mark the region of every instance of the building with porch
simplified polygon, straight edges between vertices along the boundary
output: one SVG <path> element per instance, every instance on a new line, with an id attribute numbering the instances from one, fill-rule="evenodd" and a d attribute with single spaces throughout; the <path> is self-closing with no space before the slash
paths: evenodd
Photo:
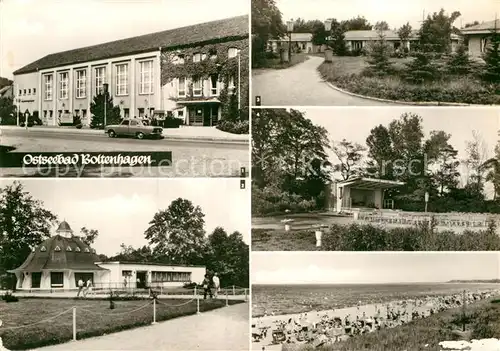
<path id="1" fill-rule="evenodd" d="M 59 225 L 54 235 L 35 247 L 23 263 L 18 268 L 8 271 L 16 275 L 17 280 L 16 289 L 34 291 L 64 291 L 77 289 L 79 280 L 85 281 L 90 280 L 95 289 L 131 288 L 142 289 L 150 287 L 181 287 L 186 283 L 195 282 L 200 284 L 207 270 L 204 266 L 186 266 L 129 262 L 102 262 L 95 250 L 83 242 L 81 238 L 75 235 L 67 222 L 63 221 Z"/>
<path id="2" fill-rule="evenodd" d="M 404 185 L 403 182 L 380 179 L 356 177 L 348 180 L 333 182 L 330 186 L 330 201 L 329 206 L 330 210 L 338 212 L 351 211 L 354 209 L 381 209 L 388 208 L 393 209 L 393 200 L 385 198 L 385 190 Z"/>
<path id="3" fill-rule="evenodd" d="M 75 116 L 86 126 L 90 124 L 91 118 L 90 107 L 94 97 L 103 91 L 104 84 L 108 84 L 108 90 L 115 106 L 119 106 L 122 118 L 162 118 L 167 115 L 182 118 L 185 125 L 213 126 L 220 120 L 224 106 L 229 103 L 232 93 L 242 107 L 248 106 L 249 59 L 248 54 L 249 23 L 247 15 L 230 18 L 188 26 L 47 55 L 15 71 L 13 84 L 16 103 L 19 111 L 38 112 L 43 124 L 55 126 L 65 123 L 72 123 Z"/>
<path id="4" fill-rule="evenodd" d="M 289 38 L 288 35 L 286 35 L 278 39 L 270 39 L 268 42 L 268 50 L 278 54 L 280 48 L 288 48 L 290 40 L 292 44 L 292 49 L 294 52 L 311 53 L 316 53 L 322 51 L 322 46 L 313 44 L 312 39 L 314 34 L 310 33 L 291 33 L 291 40 Z"/>
<path id="5" fill-rule="evenodd" d="M 464 37 L 468 47 L 468 51 L 471 56 L 476 57 L 480 57 L 484 55 L 487 49 L 491 44 L 491 38 L 494 32 L 500 33 L 500 19 L 484 22 L 480 24 L 466 28 L 460 30 Z"/>

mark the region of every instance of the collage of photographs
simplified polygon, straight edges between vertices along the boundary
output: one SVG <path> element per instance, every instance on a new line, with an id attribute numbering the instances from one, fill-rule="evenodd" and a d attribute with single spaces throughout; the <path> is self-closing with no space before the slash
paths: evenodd
<path id="1" fill-rule="evenodd" d="M 233 351 L 500 351 L 500 0 L 210 0 L 12 0 L 0 0 L 0 351 L 202 350 Z"/>

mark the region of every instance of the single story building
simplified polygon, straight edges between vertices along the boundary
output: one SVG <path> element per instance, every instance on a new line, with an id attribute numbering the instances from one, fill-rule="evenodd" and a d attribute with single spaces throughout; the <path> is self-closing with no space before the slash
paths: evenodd
<path id="1" fill-rule="evenodd" d="M 295 52 L 299 51 L 305 53 L 316 53 L 322 51 L 322 45 L 314 45 L 312 41 L 313 33 L 291 33 L 291 38 L 292 48 Z M 268 45 L 268 50 L 277 53 L 282 46 L 288 48 L 289 40 L 288 34 L 287 35 L 281 38 L 269 40 Z"/>
<path id="2" fill-rule="evenodd" d="M 338 212 L 355 209 L 361 209 L 366 208 L 375 209 L 391 208 L 391 201 L 384 196 L 385 190 L 404 185 L 403 182 L 380 179 L 358 177 L 347 180 L 333 182 L 330 186 L 330 194 L 329 209 Z"/>
<path id="3" fill-rule="evenodd" d="M 485 53 L 487 48 L 491 45 L 491 37 L 495 29 L 500 33 L 500 19 L 484 22 L 480 24 L 466 28 L 460 30 L 464 37 L 467 44 L 470 55 L 474 57 L 481 57 Z"/>
<path id="4" fill-rule="evenodd" d="M 21 290 L 38 291 L 42 290 L 61 291 L 77 289 L 79 280 L 85 281 L 90 280 L 96 289 L 122 288 L 173 287 L 181 287 L 186 283 L 194 282 L 201 283 L 206 272 L 206 268 L 202 266 L 184 266 L 127 262 L 102 262 L 96 252 L 79 237 L 75 235 L 67 222 L 63 221 L 59 225 L 54 235 L 32 249 L 32 251 L 20 266 L 8 272 L 16 275 L 17 280 L 16 289 Z"/>
<path id="5" fill-rule="evenodd" d="M 380 39 L 380 31 L 376 30 L 352 30 L 344 33 L 345 40 L 347 49 L 350 51 L 369 50 L 370 45 Z M 382 33 L 384 38 L 394 51 L 406 48 L 410 52 L 413 46 L 419 41 L 418 31 L 414 30 L 410 35 L 407 41 L 402 41 L 399 36 L 398 32 L 394 30 L 384 30 Z M 455 51 L 460 41 L 460 37 L 453 33 L 451 36 L 452 53 Z"/>

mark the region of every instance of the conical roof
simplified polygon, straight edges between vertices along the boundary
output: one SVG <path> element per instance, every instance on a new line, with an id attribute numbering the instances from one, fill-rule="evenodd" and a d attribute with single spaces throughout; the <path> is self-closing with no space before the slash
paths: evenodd
<path id="1" fill-rule="evenodd" d="M 38 272 L 42 270 L 62 270 L 66 269 L 79 270 L 103 270 L 105 269 L 94 264 L 100 260 L 94 249 L 90 248 L 90 246 L 84 243 L 80 238 L 75 236 L 67 237 L 59 235 L 55 235 L 47 239 L 31 252 L 23 264 L 14 270 L 15 271 Z"/>
<path id="2" fill-rule="evenodd" d="M 68 223 L 64 220 L 59 224 L 58 230 L 57 228 L 56 232 L 65 231 L 72 232 L 72 230 Z"/>

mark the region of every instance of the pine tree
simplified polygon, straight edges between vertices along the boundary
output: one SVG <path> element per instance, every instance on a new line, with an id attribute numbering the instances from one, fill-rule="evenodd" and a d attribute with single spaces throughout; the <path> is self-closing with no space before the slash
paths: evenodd
<path id="1" fill-rule="evenodd" d="M 92 115 L 91 123 L 90 124 L 91 128 L 104 128 L 104 104 L 106 100 L 106 125 L 119 123 L 121 119 L 120 108 L 113 105 L 113 100 L 108 91 L 104 95 L 101 91 L 101 93 L 95 96 L 92 103 L 91 102 L 90 111 Z"/>
<path id="2" fill-rule="evenodd" d="M 491 40 L 491 45 L 487 48 L 486 53 L 484 57 L 486 64 L 485 70 L 483 75 L 483 79 L 488 82 L 500 84 L 500 34 L 497 27 L 497 20 L 495 20 L 495 27 L 492 33 Z"/>
<path id="3" fill-rule="evenodd" d="M 471 62 L 469 56 L 467 47 L 463 43 L 458 46 L 456 53 L 452 54 L 447 64 L 448 72 L 452 74 L 459 75 L 466 75 L 470 73 L 472 68 Z"/>
<path id="4" fill-rule="evenodd" d="M 436 67 L 433 62 L 433 55 L 429 47 L 422 45 L 419 51 L 414 54 L 414 59 L 410 63 L 406 64 L 407 68 L 406 80 L 412 83 L 421 84 L 435 80 L 439 73 Z"/>
<path id="5" fill-rule="evenodd" d="M 332 49 L 334 53 L 338 56 L 343 56 L 347 55 L 347 50 L 344 33 L 342 29 L 342 28 L 339 27 L 333 31 L 333 36 Z"/>
<path id="6" fill-rule="evenodd" d="M 369 64 L 369 70 L 377 75 L 382 76 L 389 74 L 392 70 L 392 64 L 390 60 L 390 48 L 387 42 L 383 31 L 379 31 L 379 39 L 373 44 L 369 53 L 369 57 L 367 61 Z"/>

